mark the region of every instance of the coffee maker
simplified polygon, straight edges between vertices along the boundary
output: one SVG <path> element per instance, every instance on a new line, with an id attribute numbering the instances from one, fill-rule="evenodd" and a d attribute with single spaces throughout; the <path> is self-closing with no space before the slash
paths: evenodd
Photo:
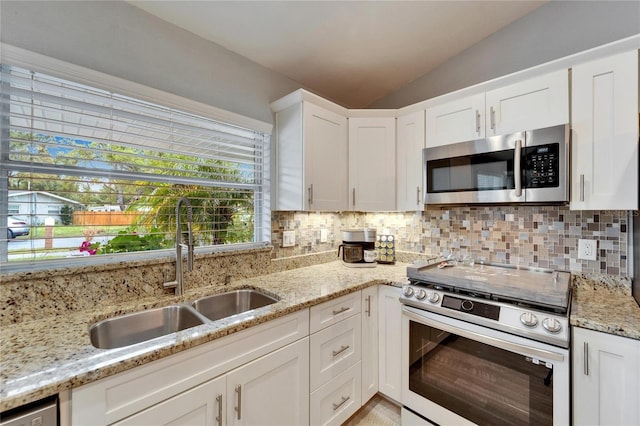
<path id="1" fill-rule="evenodd" d="M 363 228 L 361 229 L 347 229 L 342 231 L 342 243 L 338 248 L 338 257 L 340 257 L 344 265 L 348 267 L 376 267 L 375 250 L 376 230 L 372 228 Z"/>

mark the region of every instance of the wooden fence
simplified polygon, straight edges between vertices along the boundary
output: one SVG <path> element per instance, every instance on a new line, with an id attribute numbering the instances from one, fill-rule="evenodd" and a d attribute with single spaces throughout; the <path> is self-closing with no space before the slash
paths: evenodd
<path id="1" fill-rule="evenodd" d="M 83 211 L 73 211 L 73 225 L 80 225 L 85 226 L 98 225 L 107 226 L 111 225 L 116 226 L 127 226 L 135 223 L 139 215 L 137 212 L 105 212 Z"/>

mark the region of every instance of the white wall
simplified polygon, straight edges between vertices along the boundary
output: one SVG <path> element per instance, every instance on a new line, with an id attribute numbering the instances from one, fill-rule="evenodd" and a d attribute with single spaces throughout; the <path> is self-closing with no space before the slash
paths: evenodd
<path id="1" fill-rule="evenodd" d="M 537 65 L 640 33 L 640 1 L 565 1 L 553 0 L 454 57 L 439 67 L 372 104 L 370 108 L 399 108 Z"/>
<path id="2" fill-rule="evenodd" d="M 159 19 L 123 1 L 16 1 L 0 0 L 0 41 L 18 47 L 168 92 L 266 122 L 273 123 L 273 116 L 269 108 L 269 103 L 301 87 L 298 83 L 217 45 Z"/>

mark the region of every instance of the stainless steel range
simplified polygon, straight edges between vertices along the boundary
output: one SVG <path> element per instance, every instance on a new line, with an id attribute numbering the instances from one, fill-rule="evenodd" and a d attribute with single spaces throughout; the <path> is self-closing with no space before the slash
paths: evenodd
<path id="1" fill-rule="evenodd" d="M 412 265 L 406 269 L 410 284 L 404 287 L 400 300 L 403 304 L 403 423 L 470 424 L 570 424 L 569 355 L 570 334 L 568 317 L 571 293 L 570 274 L 565 272 L 509 267 L 501 265 L 464 265 L 454 262 L 446 262 L 439 265 Z"/>

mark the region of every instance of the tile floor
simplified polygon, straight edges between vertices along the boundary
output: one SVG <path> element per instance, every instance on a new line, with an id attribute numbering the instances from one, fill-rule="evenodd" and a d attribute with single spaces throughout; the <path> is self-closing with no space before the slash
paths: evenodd
<path id="1" fill-rule="evenodd" d="M 341 426 L 400 426 L 400 407 L 389 401 L 380 395 L 376 395 L 371 400 L 349 419 Z"/>

